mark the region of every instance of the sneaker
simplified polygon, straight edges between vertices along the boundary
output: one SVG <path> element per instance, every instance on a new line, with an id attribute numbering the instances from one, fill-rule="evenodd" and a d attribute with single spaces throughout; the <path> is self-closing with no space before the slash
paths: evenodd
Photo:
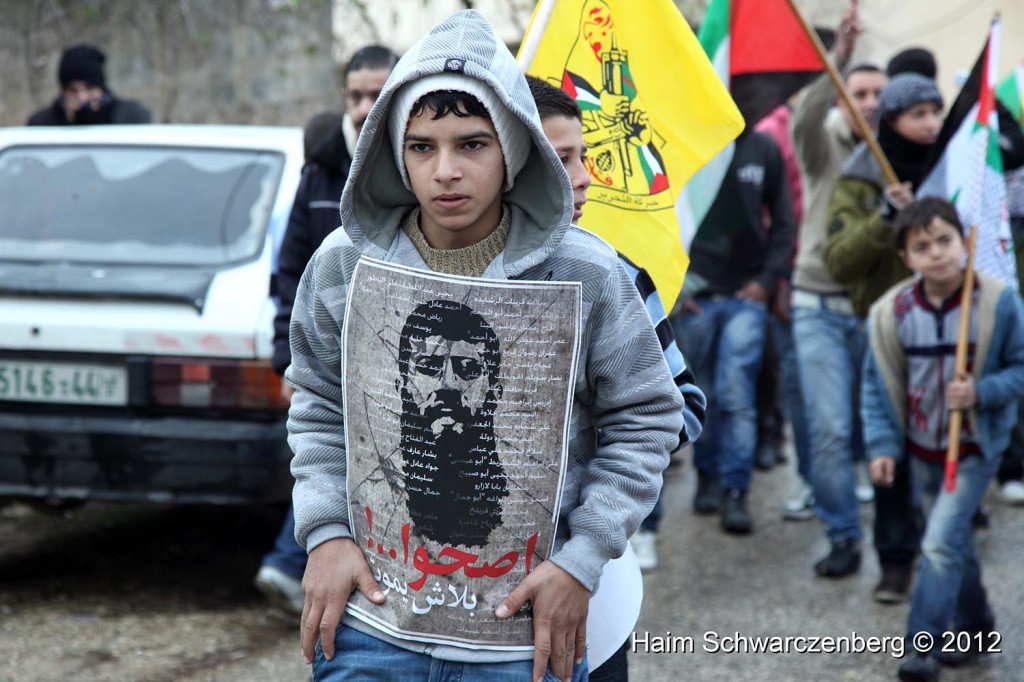
<path id="1" fill-rule="evenodd" d="M 698 469 L 697 471 L 698 477 L 697 488 L 693 503 L 694 513 L 701 515 L 707 515 L 716 513 L 720 510 L 722 502 L 722 491 L 718 477 Z"/>
<path id="2" fill-rule="evenodd" d="M 873 502 L 875 493 L 874 488 L 871 482 L 867 464 L 856 463 L 856 482 L 855 493 L 856 497 L 861 504 L 868 504 Z"/>
<path id="3" fill-rule="evenodd" d="M 910 586 L 912 581 L 913 569 L 912 565 L 906 566 L 883 566 L 881 578 L 873 591 L 873 597 L 876 602 L 887 604 L 896 604 L 906 602 L 909 596 Z"/>
<path id="4" fill-rule="evenodd" d="M 723 501 L 721 521 L 722 528 L 728 533 L 739 534 L 748 534 L 752 532 L 753 528 L 752 520 L 746 505 L 746 492 L 738 490 L 728 490 L 723 493 Z"/>
<path id="5" fill-rule="evenodd" d="M 647 530 L 640 529 L 630 539 L 630 543 L 635 554 L 640 568 L 644 571 L 655 569 L 658 565 L 657 540 L 657 533 Z"/>
<path id="6" fill-rule="evenodd" d="M 262 565 L 254 581 L 256 587 L 275 607 L 287 612 L 301 615 L 304 607 L 304 594 L 302 589 L 301 580 L 292 577 L 272 566 Z"/>
<path id="7" fill-rule="evenodd" d="M 859 570 L 861 556 L 857 540 L 847 539 L 832 544 L 829 554 L 814 565 L 815 573 L 820 577 L 838 578 L 853 574 Z"/>
<path id="8" fill-rule="evenodd" d="M 783 509 L 782 518 L 786 520 L 799 521 L 809 520 L 814 518 L 816 514 L 815 509 L 815 502 L 813 492 L 810 487 L 805 482 L 801 484 L 801 491 L 799 496 L 786 502 Z"/>
<path id="9" fill-rule="evenodd" d="M 935 659 L 928 656 L 914 655 L 903 663 L 900 667 L 898 673 L 899 679 L 904 682 L 937 682 L 939 678 L 939 663 Z"/>
<path id="10" fill-rule="evenodd" d="M 1000 492 L 1001 501 L 1008 505 L 1017 506 L 1024 505 L 1024 482 L 1017 480 L 1010 480 L 1001 485 Z"/>

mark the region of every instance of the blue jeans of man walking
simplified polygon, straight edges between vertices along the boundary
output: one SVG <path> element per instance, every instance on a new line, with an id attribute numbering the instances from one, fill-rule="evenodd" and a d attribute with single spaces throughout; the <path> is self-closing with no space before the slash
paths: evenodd
<path id="1" fill-rule="evenodd" d="M 922 546 L 922 559 L 912 596 L 907 628 L 908 646 L 916 633 L 928 632 L 940 646 L 943 632 L 951 630 L 982 631 L 994 626 L 994 617 L 981 581 L 981 571 L 975 548 L 972 519 L 998 469 L 999 459 L 988 460 L 981 456 L 971 456 L 959 461 L 956 487 L 953 492 L 946 491 L 943 485 L 945 465 L 916 459 L 911 462 L 914 480 L 926 506 L 932 501 Z"/>
<path id="2" fill-rule="evenodd" d="M 700 387 L 708 394 L 708 408 L 703 433 L 694 445 L 694 464 L 697 469 L 719 477 L 723 489 L 745 491 L 749 490 L 757 439 L 756 383 L 762 360 L 766 329 L 766 306 L 762 303 L 728 297 L 696 297 L 701 313 L 686 312 L 673 318 L 673 327 Z"/>
<path id="3" fill-rule="evenodd" d="M 849 539 L 859 541 L 862 536 L 859 520 L 859 504 L 856 494 L 855 454 L 862 450 L 859 404 L 860 373 L 866 346 L 866 335 L 860 318 L 824 308 L 799 307 L 793 307 L 793 330 L 812 449 L 812 484 L 818 516 L 825 525 L 829 540 L 834 543 Z"/>
<path id="4" fill-rule="evenodd" d="M 780 402 L 783 413 L 792 428 L 798 473 L 806 482 L 811 483 L 812 455 L 810 436 L 810 428 L 802 392 L 792 324 L 772 316 L 770 322 L 773 337 L 778 358 L 780 379 Z"/>

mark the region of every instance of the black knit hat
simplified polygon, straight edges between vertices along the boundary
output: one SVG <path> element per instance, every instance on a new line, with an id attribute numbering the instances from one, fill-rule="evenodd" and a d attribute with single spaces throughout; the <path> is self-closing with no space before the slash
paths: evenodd
<path id="1" fill-rule="evenodd" d="M 106 57 L 100 50 L 92 46 L 83 44 L 67 48 L 62 55 L 58 72 L 58 79 L 62 88 L 66 88 L 72 81 L 83 81 L 91 85 L 106 89 L 103 67 Z"/>
<path id="2" fill-rule="evenodd" d="M 935 80 L 937 72 L 937 64 L 933 53 L 925 48 L 914 47 L 903 50 L 892 57 L 886 67 L 886 73 L 891 78 L 902 73 L 916 73 Z"/>
<path id="3" fill-rule="evenodd" d="M 934 80 L 915 73 L 902 73 L 892 78 L 880 94 L 879 103 L 879 115 L 883 120 L 892 121 L 905 111 L 918 103 L 927 102 L 934 102 L 941 111 L 943 104 L 943 100 Z"/>

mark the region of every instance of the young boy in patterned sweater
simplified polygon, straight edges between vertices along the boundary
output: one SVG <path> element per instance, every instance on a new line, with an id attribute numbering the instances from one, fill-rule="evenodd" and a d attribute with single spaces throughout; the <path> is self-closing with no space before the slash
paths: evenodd
<path id="1" fill-rule="evenodd" d="M 963 228 L 955 208 L 943 199 L 927 198 L 904 207 L 894 223 L 900 256 L 917 277 L 894 286 L 872 307 L 869 318 L 870 345 L 862 382 L 862 416 L 872 478 L 877 486 L 892 485 L 896 459 L 910 455 L 913 478 L 930 509 L 922 549 L 923 556 L 912 597 L 907 629 L 907 645 L 920 652 L 900 665 L 900 680 L 937 681 L 940 663 L 954 666 L 987 651 L 993 643 L 994 617 L 983 586 L 970 523 L 996 471 L 1017 418 L 1016 401 L 1024 395 L 1024 309 L 1015 291 L 999 281 L 979 273 L 972 296 L 967 371 L 955 372 L 954 359 L 960 319 L 965 255 Z M 965 410 L 955 490 L 947 491 L 943 485 L 950 416 L 953 410 Z M 967 632 L 971 646 L 955 656 L 943 651 L 943 631 Z M 936 648 L 922 652 L 920 633 L 928 633 Z"/>

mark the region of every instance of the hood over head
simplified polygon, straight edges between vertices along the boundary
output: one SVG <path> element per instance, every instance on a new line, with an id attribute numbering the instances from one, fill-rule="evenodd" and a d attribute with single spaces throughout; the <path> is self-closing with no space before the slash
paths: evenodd
<path id="1" fill-rule="evenodd" d="M 466 10 L 450 16 L 408 50 L 395 67 L 368 116 L 358 140 L 351 170 L 341 198 L 341 223 L 350 238 L 363 252 L 380 258 L 390 248 L 404 215 L 419 203 L 407 185 L 400 153 L 401 140 L 395 141 L 391 137 L 403 134 L 412 104 L 425 93 L 440 90 L 456 90 L 473 94 L 489 110 L 504 153 L 508 178 L 502 200 L 511 208 L 511 229 L 503 256 L 506 276 L 512 276 L 542 261 L 555 249 L 572 220 L 573 204 L 571 184 L 558 156 L 545 137 L 529 87 L 515 59 L 482 16 L 474 10 Z M 416 84 L 420 81 L 437 85 L 426 89 Z"/>

